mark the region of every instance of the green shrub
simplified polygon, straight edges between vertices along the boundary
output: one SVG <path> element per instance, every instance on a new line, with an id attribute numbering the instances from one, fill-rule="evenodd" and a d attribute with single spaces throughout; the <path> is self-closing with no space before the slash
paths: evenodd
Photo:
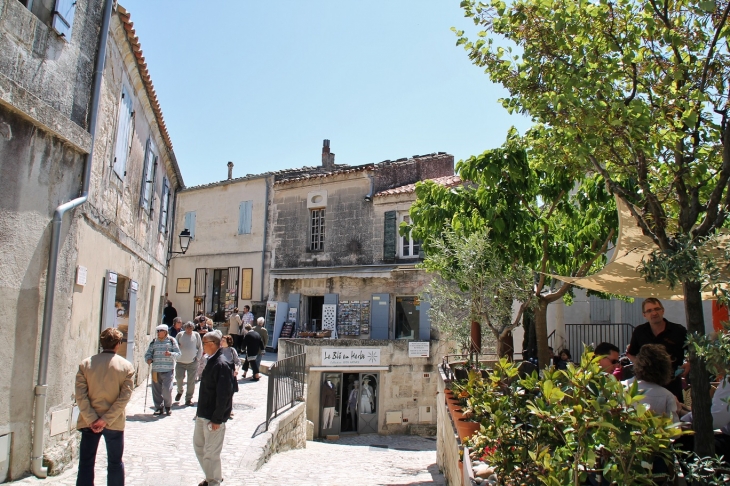
<path id="1" fill-rule="evenodd" d="M 476 374 L 471 374 L 468 381 L 455 387 L 457 392 L 466 402 L 465 411 L 481 422 L 481 430 L 469 441 L 473 459 L 483 459 L 496 468 L 501 484 L 542 484 L 555 486 L 583 484 L 591 471 L 600 474 L 611 483 L 622 485 L 652 484 L 656 478 L 651 469 L 654 458 L 661 458 L 671 465 L 674 455 L 671 440 L 684 433 L 667 417 L 655 415 L 639 402 L 641 397 L 636 385 L 627 390 L 611 375 L 602 372 L 596 357 L 588 351 L 582 356 L 580 366 L 569 365 L 567 370 L 546 369 L 541 378 L 536 373 L 520 379 L 516 365 L 503 358 L 485 381 Z"/>

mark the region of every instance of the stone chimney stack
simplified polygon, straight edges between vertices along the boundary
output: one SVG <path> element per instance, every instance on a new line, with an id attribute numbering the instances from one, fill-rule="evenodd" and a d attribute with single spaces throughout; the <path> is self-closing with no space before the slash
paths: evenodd
<path id="1" fill-rule="evenodd" d="M 227 165 L 228 167 L 228 180 L 231 180 L 233 177 L 233 167 L 234 165 L 232 161 L 229 161 Z"/>
<path id="2" fill-rule="evenodd" d="M 328 169 L 334 169 L 335 154 L 330 152 L 330 140 L 326 139 L 323 141 L 322 156 L 322 167 Z"/>

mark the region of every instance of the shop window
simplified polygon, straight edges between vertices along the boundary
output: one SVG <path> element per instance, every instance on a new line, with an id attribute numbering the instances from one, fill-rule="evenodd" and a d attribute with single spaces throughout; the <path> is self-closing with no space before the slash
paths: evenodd
<path id="1" fill-rule="evenodd" d="M 324 251 L 325 227 L 325 208 L 317 209 L 310 210 L 310 242 L 309 249 L 312 251 Z"/>
<path id="2" fill-rule="evenodd" d="M 420 301 L 418 297 L 403 296 L 405 297 L 396 297 L 395 336 L 396 339 L 419 339 L 420 305 Z"/>
<path id="3" fill-rule="evenodd" d="M 404 258 L 418 258 L 420 252 L 421 242 L 412 238 L 410 234 L 409 235 L 400 237 L 399 248 L 399 257 Z M 402 214 L 399 221 L 402 223 L 410 224 L 410 218 L 408 214 Z"/>

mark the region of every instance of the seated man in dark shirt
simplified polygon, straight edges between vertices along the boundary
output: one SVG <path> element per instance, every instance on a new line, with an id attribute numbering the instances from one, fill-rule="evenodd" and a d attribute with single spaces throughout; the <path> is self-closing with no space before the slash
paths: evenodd
<path id="1" fill-rule="evenodd" d="M 665 387 L 675 395 L 679 401 L 683 403 L 683 397 L 681 381 L 681 375 L 676 375 L 677 369 L 683 365 L 686 348 L 687 331 L 684 326 L 664 320 L 664 307 L 657 298 L 646 298 L 642 304 L 642 311 L 648 322 L 635 328 L 631 340 L 627 355 L 633 362 L 641 347 L 646 344 L 659 344 L 663 345 L 672 359 L 672 371 L 675 376 Z M 689 370 L 685 367 L 684 375 Z"/>

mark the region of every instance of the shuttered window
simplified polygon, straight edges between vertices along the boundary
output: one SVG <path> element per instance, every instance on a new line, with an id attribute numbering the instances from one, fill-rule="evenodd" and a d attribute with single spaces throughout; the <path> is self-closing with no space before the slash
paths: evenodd
<path id="1" fill-rule="evenodd" d="M 140 204 L 145 210 L 150 211 L 152 207 L 152 203 L 154 190 L 158 157 L 155 152 L 154 142 L 150 139 L 148 139 L 146 147 L 143 170 L 142 185 L 141 191 Z"/>
<path id="2" fill-rule="evenodd" d="M 75 16 L 76 0 L 56 0 L 52 21 L 52 26 L 55 31 L 67 41 L 71 41 L 71 35 Z"/>
<path id="3" fill-rule="evenodd" d="M 113 165 L 114 171 L 122 180 L 126 174 L 126 165 L 130 147 L 133 128 L 133 121 L 134 115 L 132 99 L 127 88 L 123 85 L 119 106 L 118 121 Z"/>
<path id="4" fill-rule="evenodd" d="M 239 210 L 238 233 L 240 235 L 247 234 L 251 234 L 252 222 L 252 207 L 253 201 L 244 201 L 239 204 Z"/>
<path id="5" fill-rule="evenodd" d="M 194 238 L 195 234 L 196 211 L 192 211 L 190 212 L 186 212 L 185 215 L 184 228 L 190 232 L 191 238 Z"/>
<path id="6" fill-rule="evenodd" d="M 163 179 L 163 186 L 161 198 L 160 209 L 160 214 L 159 231 L 162 233 L 167 233 L 170 196 L 170 191 L 169 182 L 166 176 Z"/>
<path id="7" fill-rule="evenodd" d="M 397 216 L 396 211 L 388 211 L 384 213 L 384 238 L 383 261 L 388 262 L 394 262 L 396 257 L 397 237 Z"/>
<path id="8" fill-rule="evenodd" d="M 418 240 L 413 240 L 410 235 L 400 237 L 400 241 L 399 250 L 401 258 L 418 258 L 420 253 L 421 247 L 421 242 Z M 401 222 L 410 223 L 410 216 L 406 213 L 401 216 Z"/>

